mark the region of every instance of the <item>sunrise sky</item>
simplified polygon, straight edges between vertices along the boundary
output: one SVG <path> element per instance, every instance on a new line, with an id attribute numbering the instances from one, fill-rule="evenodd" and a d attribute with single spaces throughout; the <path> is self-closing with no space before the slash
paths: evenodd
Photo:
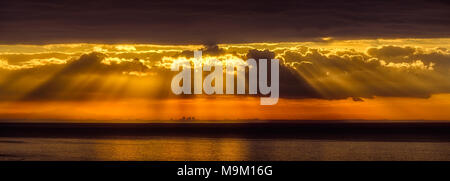
<path id="1" fill-rule="evenodd" d="M 280 119 L 360 120 L 449 120 L 450 113 L 446 110 L 450 108 L 450 81 L 449 77 L 450 63 L 449 39 L 388 39 L 366 40 L 334 40 L 330 37 L 321 42 L 261 43 L 238 44 L 200 45 L 111 44 L 61 44 L 39 45 L 0 45 L 1 75 L 1 94 L 0 115 L 5 119 L 81 119 L 134 121 L 179 119 L 183 117 L 194 117 L 199 120 Z M 280 77 L 280 93 L 281 99 L 276 106 L 259 106 L 259 98 L 252 96 L 199 95 L 183 96 L 173 95 L 170 90 L 170 82 L 176 72 L 170 71 L 170 66 L 173 61 L 192 58 L 194 50 L 202 50 L 205 58 L 215 58 L 223 61 L 231 59 L 244 60 L 248 58 L 278 58 L 282 63 Z"/>
<path id="2" fill-rule="evenodd" d="M 450 121 L 450 5 L 442 1 L 376 1 L 341 2 L 325 1 L 319 4 L 312 1 L 295 2 L 259 1 L 232 1 L 212 3 L 208 1 L 183 2 L 149 1 L 135 1 L 131 4 L 122 1 L 68 2 L 55 1 L 39 2 L 21 0 L 0 3 L 0 118 L 1 122 L 14 121 L 48 121 L 61 120 L 81 122 L 142 122 L 178 120 L 184 117 L 195 117 L 196 121 L 289 120 L 382 121 Z M 171 78 L 177 73 L 169 70 L 173 62 L 182 59 L 192 59 L 194 50 L 202 50 L 205 59 L 210 59 L 242 61 L 251 58 L 280 59 L 280 101 L 274 106 L 260 106 L 258 96 L 191 95 L 187 96 L 174 95 L 170 89 Z"/>

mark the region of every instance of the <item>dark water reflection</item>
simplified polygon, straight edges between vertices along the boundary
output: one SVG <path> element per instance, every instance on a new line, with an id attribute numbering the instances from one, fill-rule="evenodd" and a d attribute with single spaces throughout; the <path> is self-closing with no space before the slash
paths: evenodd
<path id="1" fill-rule="evenodd" d="M 176 160 L 180 161 L 189 160 L 312 160 L 450 160 L 450 142 L 405 142 L 398 141 L 394 142 L 384 141 L 345 141 L 298 139 L 259 139 L 237 138 L 200 138 L 196 137 L 180 138 L 162 138 L 154 137 L 144 138 L 84 139 L 62 138 L 15 138 L 1 137 L 0 142 L 0 160 Z"/>

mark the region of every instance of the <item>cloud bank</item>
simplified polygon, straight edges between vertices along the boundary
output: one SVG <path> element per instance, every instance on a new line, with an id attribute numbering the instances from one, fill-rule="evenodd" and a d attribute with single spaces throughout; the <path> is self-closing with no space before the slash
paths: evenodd
<path id="1" fill-rule="evenodd" d="M 309 0 L 298 1 L 258 0 L 243 1 L 239 0 L 217 1 L 213 3 L 208 0 L 197 0 L 188 2 L 180 0 L 133 0 L 123 1 L 117 0 L 79 1 L 45 1 L 16 0 L 0 2 L 0 39 L 1 43 L 17 44 L 77 43 L 81 42 L 98 43 L 147 43 L 170 44 L 196 44 L 212 42 L 233 43 L 301 41 L 319 40 L 323 37 L 337 37 L 341 39 L 380 38 L 441 38 L 450 37 L 450 4 L 440 0 L 382 0 L 378 1 L 362 0 L 342 0 L 338 2 L 334 0 L 325 0 L 321 1 Z"/>
<path id="2" fill-rule="evenodd" d="M 356 43 L 346 48 L 324 44 L 293 43 L 287 44 L 224 44 L 220 45 L 210 44 L 203 46 L 134 45 L 82 44 L 38 45 L 34 46 L 12 45 L 0 47 L 0 100 L 84 100 L 134 98 L 150 99 L 176 97 L 170 93 L 170 82 L 175 72 L 170 71 L 170 64 L 179 58 L 192 59 L 193 50 L 203 50 L 204 56 L 221 60 L 232 59 L 264 58 L 268 59 L 275 58 L 280 59 L 280 96 L 286 98 L 344 99 L 351 98 L 355 101 L 381 96 L 386 97 L 406 97 L 427 98 L 434 94 L 450 93 L 450 51 L 445 44 L 435 47 L 416 45 L 399 46 L 390 44 L 360 48 Z M 363 42 L 359 46 L 366 46 Z"/>

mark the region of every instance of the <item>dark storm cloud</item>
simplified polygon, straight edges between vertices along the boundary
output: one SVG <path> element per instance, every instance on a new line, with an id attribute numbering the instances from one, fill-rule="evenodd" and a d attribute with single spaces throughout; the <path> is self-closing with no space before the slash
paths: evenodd
<path id="1" fill-rule="evenodd" d="M 440 1 L 423 1 L 419 0 L 407 1 L 330 1 L 277 1 L 273 0 L 247 1 L 211 1 L 207 0 L 193 1 L 162 0 L 154 1 L 109 1 L 104 0 L 96 1 L 36 1 L 17 0 L 0 2 L 0 42 L 12 44 L 17 43 L 109 42 L 168 43 L 203 43 L 214 42 L 223 43 L 316 40 L 321 37 L 352 38 L 385 38 L 408 37 L 450 37 L 450 4 Z"/>

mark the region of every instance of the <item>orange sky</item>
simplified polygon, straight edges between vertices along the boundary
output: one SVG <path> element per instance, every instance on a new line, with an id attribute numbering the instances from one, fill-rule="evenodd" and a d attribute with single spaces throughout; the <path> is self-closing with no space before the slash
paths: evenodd
<path id="1" fill-rule="evenodd" d="M 233 97 L 219 98 L 204 98 L 182 99 L 147 100 L 95 101 L 73 102 L 5 102 L 0 104 L 0 118 L 5 119 L 24 119 L 23 121 L 35 121 L 57 119 L 64 119 L 68 122 L 159 122 L 168 122 L 175 121 L 184 117 L 195 117 L 195 122 L 204 122 L 210 120 L 217 122 L 249 121 L 248 119 L 257 119 L 261 121 L 277 119 L 282 120 L 340 120 L 355 121 L 369 120 L 391 121 L 414 120 L 444 121 L 450 119 L 450 94 L 439 94 L 428 99 L 408 98 L 384 98 L 364 99 L 364 102 L 356 102 L 349 99 L 342 100 L 296 99 L 280 99 L 278 104 L 271 106 L 259 106 L 259 98 L 237 98 Z"/>
<path id="2" fill-rule="evenodd" d="M 195 117 L 196 121 L 253 120 L 381 120 L 385 121 L 412 120 L 430 120 L 441 121 L 450 120 L 450 43 L 450 39 L 387 39 L 365 40 L 336 40 L 328 37 L 319 42 L 291 42 L 269 43 L 228 44 L 206 47 L 199 45 L 105 44 L 61 44 L 39 45 L 0 45 L 0 121 L 49 121 L 56 119 L 70 120 L 78 122 L 142 122 L 160 120 L 166 121 L 177 120 L 183 117 Z M 250 56 L 271 56 L 280 59 L 286 69 L 295 73 L 289 76 L 299 78 L 302 87 L 293 92 L 293 98 L 281 97 L 278 103 L 272 106 L 261 106 L 259 97 L 233 96 L 194 96 L 186 97 L 169 95 L 171 75 L 169 68 L 172 63 L 180 59 L 189 60 L 193 50 L 203 49 L 205 58 L 216 58 L 220 60 L 231 60 L 243 59 Z M 304 88 L 313 89 L 318 95 L 303 93 Z M 297 82 L 283 82 L 291 77 L 285 77 L 279 81 L 286 86 Z"/>

